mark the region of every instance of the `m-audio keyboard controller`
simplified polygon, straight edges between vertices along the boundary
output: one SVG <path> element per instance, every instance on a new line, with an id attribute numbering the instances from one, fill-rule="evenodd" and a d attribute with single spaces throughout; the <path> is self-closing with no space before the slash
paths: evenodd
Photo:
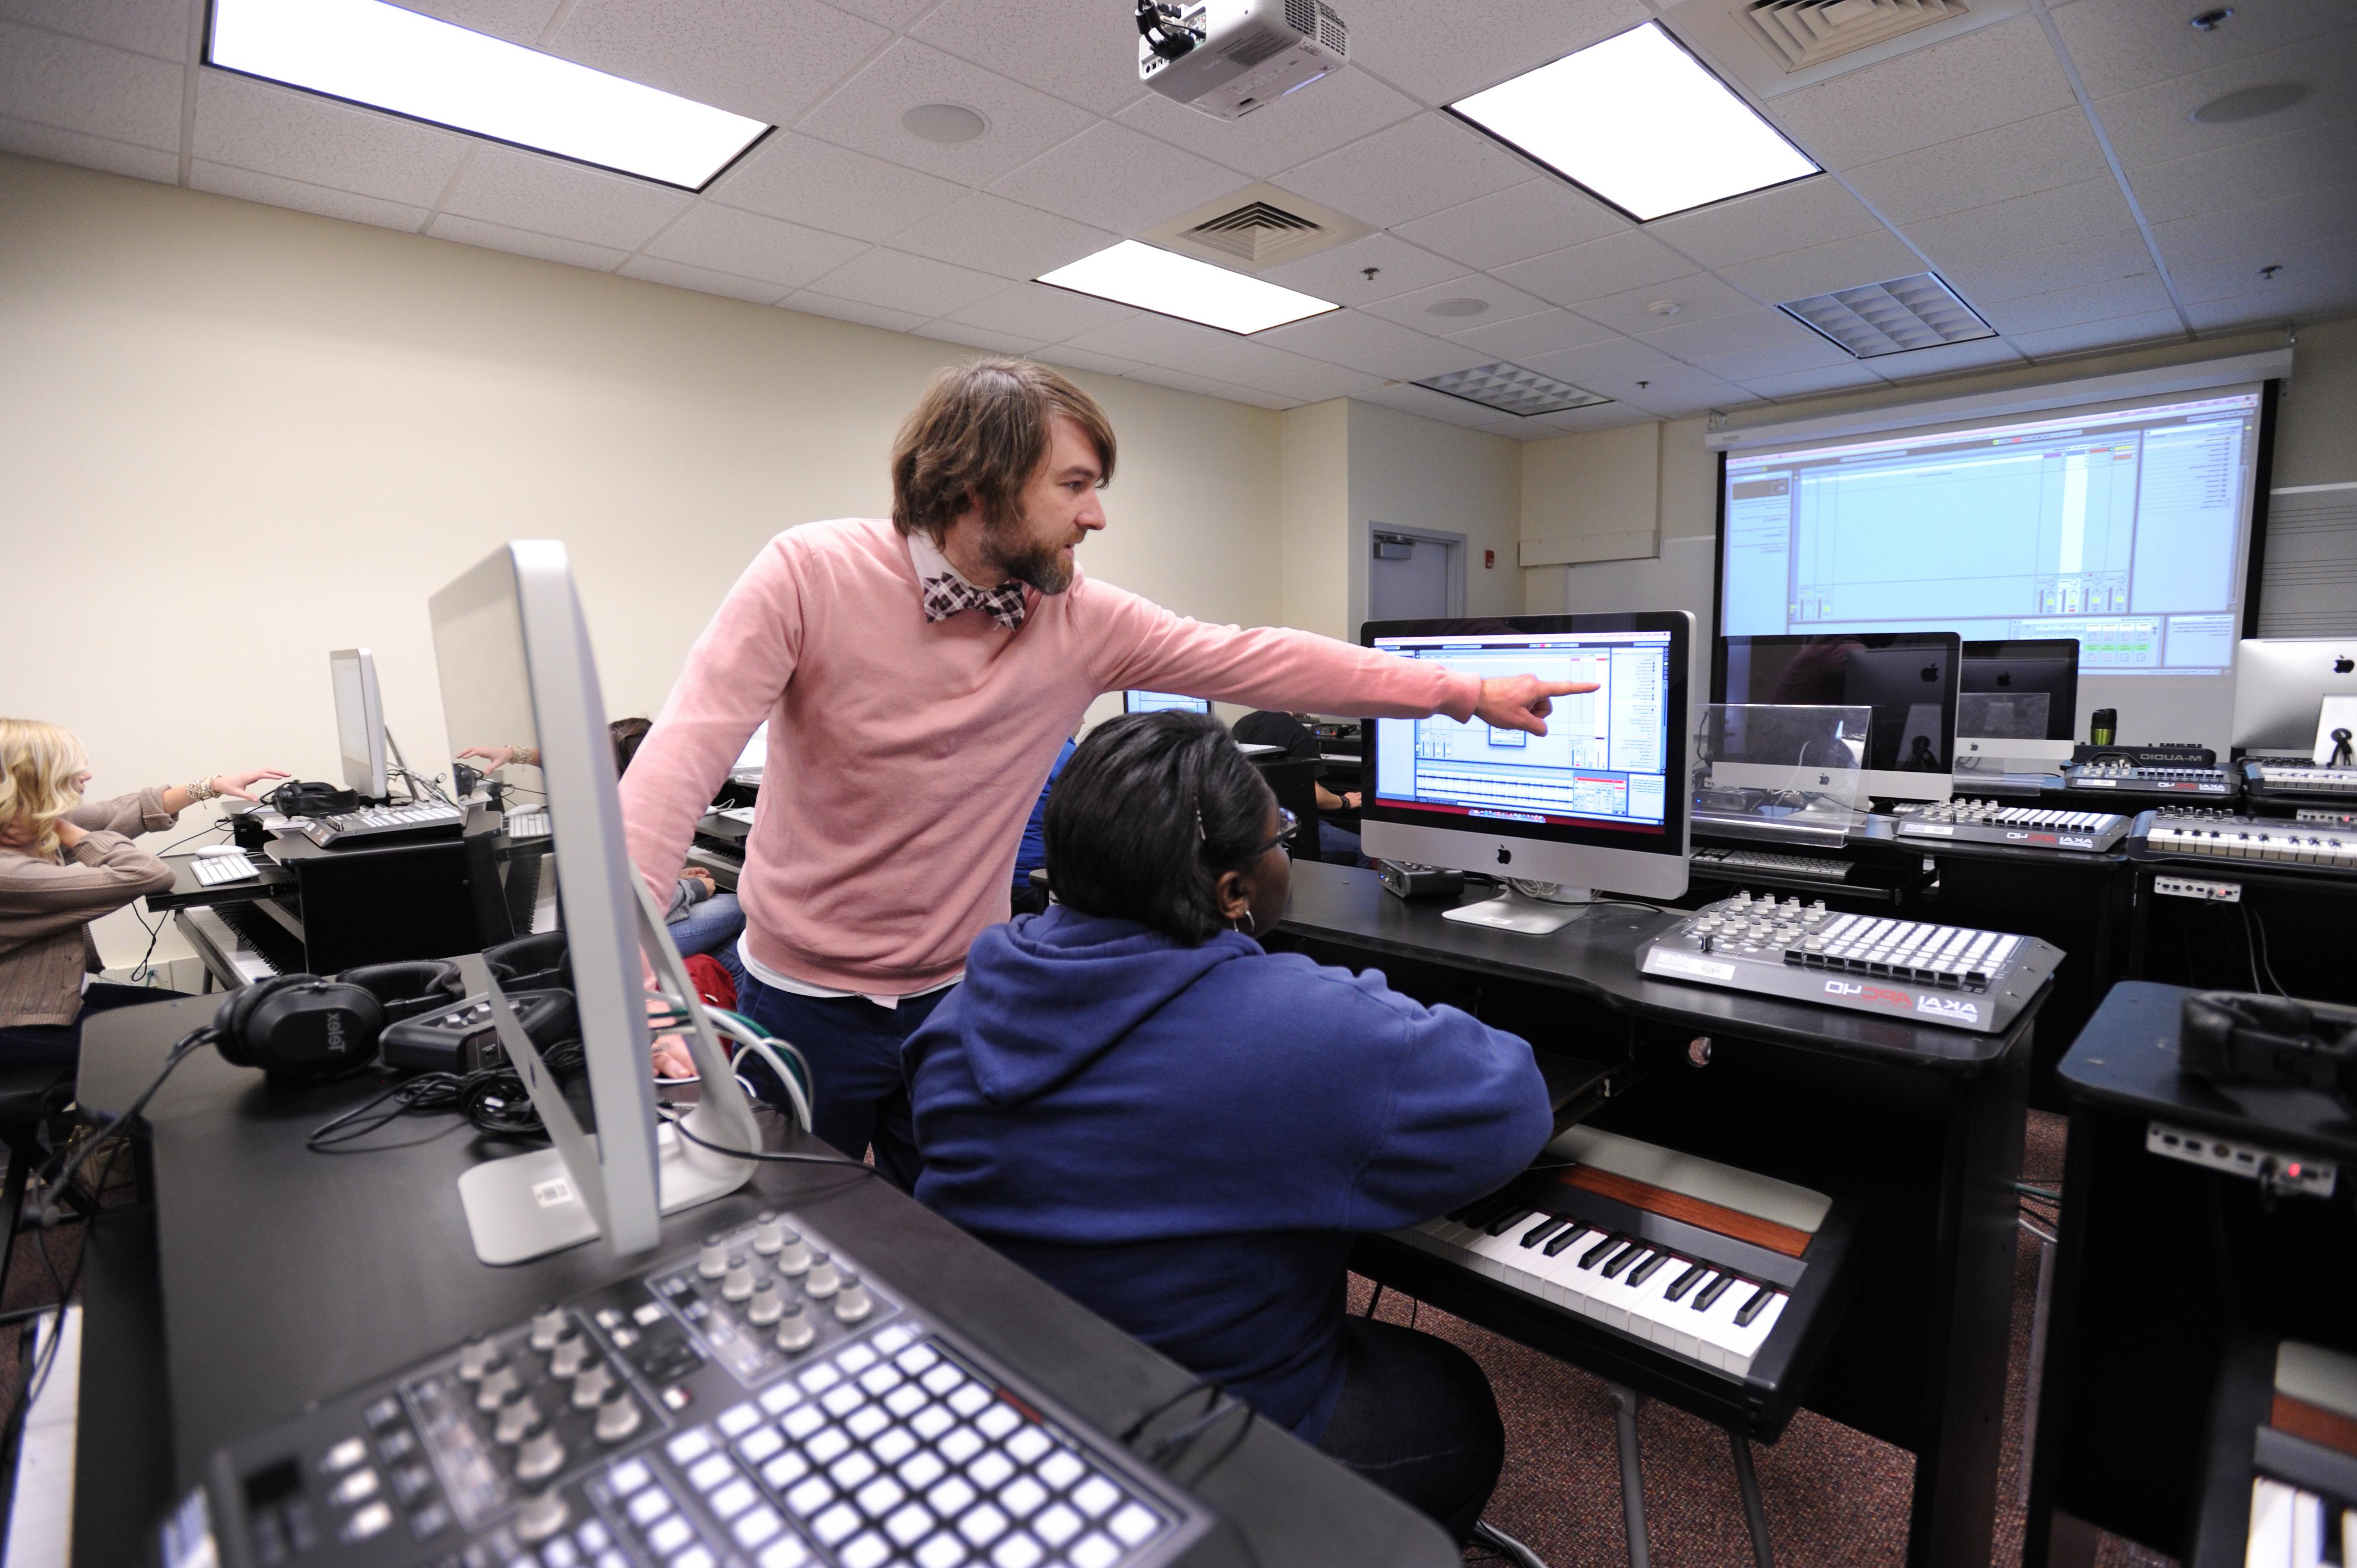
<path id="1" fill-rule="evenodd" d="M 1899 820 L 1896 830 L 1899 836 L 2046 849 L 2100 852 L 2114 848 L 2126 834 L 2131 820 L 2116 813 L 2003 806 L 1994 801 L 1960 799 L 1915 811 Z"/>

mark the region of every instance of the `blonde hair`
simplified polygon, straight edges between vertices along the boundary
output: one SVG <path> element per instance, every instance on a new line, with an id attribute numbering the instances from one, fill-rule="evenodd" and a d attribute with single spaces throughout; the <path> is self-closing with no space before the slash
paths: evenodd
<path id="1" fill-rule="evenodd" d="M 60 851 L 55 823 L 82 801 L 76 778 L 89 768 L 81 742 L 69 730 L 40 721 L 0 717 L 0 827 L 29 817 L 34 828 L 33 847 L 42 855 L 55 859 Z"/>

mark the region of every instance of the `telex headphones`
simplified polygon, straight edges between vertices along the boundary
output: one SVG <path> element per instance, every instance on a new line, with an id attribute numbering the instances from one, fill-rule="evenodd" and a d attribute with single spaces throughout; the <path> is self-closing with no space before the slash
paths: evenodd
<path id="1" fill-rule="evenodd" d="M 570 989 L 572 984 L 566 933 L 559 929 L 520 937 L 485 950 L 482 956 L 488 972 L 509 993 L 551 989 Z"/>
<path id="2" fill-rule="evenodd" d="M 2181 1075 L 2212 1082 L 2242 1082 L 2311 1089 L 2336 1095 L 2357 1106 L 2357 1008 L 2250 993 L 2212 992 L 2189 994 L 2182 1004 L 2179 1042 L 2179 1070 Z"/>
<path id="3" fill-rule="evenodd" d="M 463 996 L 462 978 L 455 962 L 438 960 L 382 963 L 349 969 L 335 978 L 301 974 L 277 976 L 242 990 L 221 1007 L 212 1026 L 220 1056 L 235 1065 L 259 1068 L 274 1079 L 302 1081 L 331 1078 L 363 1068 L 376 1059 L 379 1037 L 387 1025 L 449 1005 Z"/>

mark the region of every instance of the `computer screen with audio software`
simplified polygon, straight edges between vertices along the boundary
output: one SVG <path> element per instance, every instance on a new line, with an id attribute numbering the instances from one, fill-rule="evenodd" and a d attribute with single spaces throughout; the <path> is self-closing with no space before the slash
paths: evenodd
<path id="1" fill-rule="evenodd" d="M 2102 403 L 2038 414 L 1728 452 L 1725 457 L 1719 628 L 1721 635 L 1818 635 L 1846 631 L 1953 631 L 1967 640 L 2077 639 L 2082 707 L 2115 706 L 2139 738 L 2201 738 L 2156 733 L 2171 725 L 2221 728 L 2231 708 L 2232 669 L 2243 624 L 2261 443 L 2262 388 L 2247 386 Z"/>

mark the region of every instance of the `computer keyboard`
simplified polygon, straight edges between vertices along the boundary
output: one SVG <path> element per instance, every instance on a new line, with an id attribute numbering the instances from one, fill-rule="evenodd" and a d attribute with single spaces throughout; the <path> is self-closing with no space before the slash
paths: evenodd
<path id="1" fill-rule="evenodd" d="M 1836 857 L 1792 854 L 1764 851 L 1699 848 L 1692 852 L 1691 860 L 1695 865 L 1732 871 L 1775 873 L 1835 882 L 1847 880 L 1852 869 L 1851 864 Z"/>
<path id="2" fill-rule="evenodd" d="M 549 813 L 544 806 L 506 812 L 503 819 L 504 832 L 511 840 L 534 839 L 551 836 L 552 830 Z"/>
<path id="3" fill-rule="evenodd" d="M 311 818 L 290 818 L 288 826 L 322 848 L 362 840 L 415 836 L 455 836 L 464 829 L 465 812 L 461 808 L 436 803 L 412 803 Z"/>
<path id="4" fill-rule="evenodd" d="M 191 873 L 201 886 L 210 886 L 257 878 L 261 869 L 245 854 L 216 855 L 201 854 L 194 858 L 190 865 Z"/>

